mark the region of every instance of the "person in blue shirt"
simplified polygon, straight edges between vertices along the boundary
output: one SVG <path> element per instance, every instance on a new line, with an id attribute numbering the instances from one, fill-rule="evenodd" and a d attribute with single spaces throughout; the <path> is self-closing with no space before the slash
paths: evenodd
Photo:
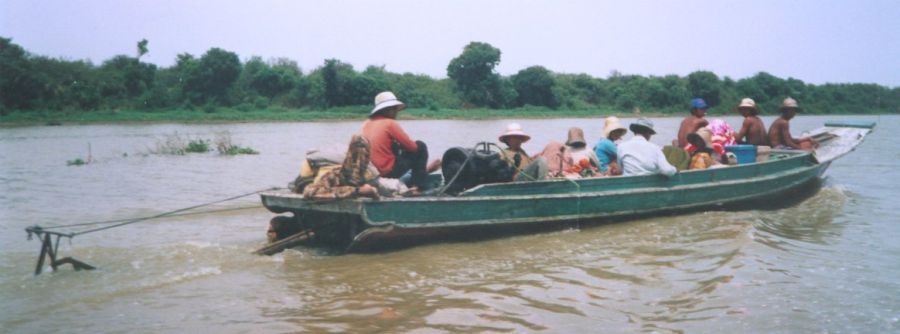
<path id="1" fill-rule="evenodd" d="M 620 175 L 621 171 L 618 165 L 617 158 L 617 149 L 616 142 L 627 133 L 627 129 L 621 124 L 618 118 L 614 116 L 605 118 L 603 132 L 603 138 L 595 145 L 594 150 L 599 160 L 600 164 L 599 168 L 602 175 Z"/>

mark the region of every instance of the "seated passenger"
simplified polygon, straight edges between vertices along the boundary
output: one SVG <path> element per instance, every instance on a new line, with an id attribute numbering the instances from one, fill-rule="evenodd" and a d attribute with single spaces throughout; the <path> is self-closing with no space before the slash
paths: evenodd
<path id="1" fill-rule="evenodd" d="M 501 151 L 501 156 L 506 162 L 518 172 L 525 168 L 529 164 L 532 162 L 531 157 L 522 149 L 521 145 L 530 140 L 530 136 L 526 134 L 518 123 L 510 123 L 505 131 L 498 139 L 501 142 L 507 145 L 507 148 Z"/>
<path id="2" fill-rule="evenodd" d="M 687 136 L 690 133 L 694 133 L 699 129 L 708 125 L 708 121 L 704 117 L 708 107 L 705 101 L 701 98 L 696 98 L 691 100 L 691 115 L 683 119 L 680 126 L 677 139 L 673 144 L 679 147 L 683 148 L 688 145 Z"/>
<path id="3" fill-rule="evenodd" d="M 368 120 L 362 125 L 362 135 L 367 139 L 371 146 L 371 162 L 378 169 L 380 176 L 390 178 L 399 178 L 411 171 L 410 189 L 414 194 L 425 186 L 427 174 L 427 166 L 428 154 L 427 147 L 423 141 L 412 141 L 395 119 L 399 111 L 405 109 L 406 105 L 395 97 L 392 92 L 382 92 L 375 96 L 375 105 L 370 114 Z"/>
<path id="4" fill-rule="evenodd" d="M 677 169 L 668 163 L 659 146 L 649 142 L 650 137 L 655 134 L 652 121 L 644 118 L 640 118 L 629 126 L 630 129 L 635 135 L 632 139 L 621 144 L 618 148 L 618 158 L 625 176 L 634 175 L 661 174 L 671 176 L 677 173 Z"/>
<path id="5" fill-rule="evenodd" d="M 544 149 L 539 155 L 538 159 L 547 165 L 547 174 L 545 178 L 550 178 L 572 176 L 571 174 L 574 168 L 575 163 L 570 153 L 565 145 L 556 141 L 552 141 L 546 145 Z"/>
<path id="6" fill-rule="evenodd" d="M 710 146 L 711 142 L 710 136 L 711 132 L 707 131 L 697 131 L 699 132 L 688 134 L 688 141 L 694 149 L 691 154 L 691 158 L 689 166 L 690 170 L 699 169 L 704 169 L 709 168 L 717 164 L 716 159 L 712 158 L 715 154 L 713 150 Z"/>
<path id="7" fill-rule="evenodd" d="M 533 158 L 531 163 L 523 168 L 521 172 L 515 178 L 516 181 L 533 181 L 559 177 L 575 177 L 572 173 L 575 164 L 565 145 L 556 141 L 551 141 L 542 151 Z"/>
<path id="8" fill-rule="evenodd" d="M 574 162 L 574 167 L 568 172 L 578 174 L 583 177 L 600 175 L 599 167 L 600 163 L 598 158 L 594 151 L 587 149 L 582 128 L 574 127 L 569 129 L 566 145 L 566 149 Z"/>
<path id="9" fill-rule="evenodd" d="M 617 160 L 617 151 L 616 142 L 620 140 L 626 133 L 627 129 L 621 125 L 618 118 L 614 116 L 605 118 L 603 132 L 603 138 L 595 145 L 594 150 L 600 164 L 599 169 L 602 174 L 607 175 L 621 175 Z"/>
<path id="10" fill-rule="evenodd" d="M 695 132 L 699 137 L 703 139 L 705 145 L 704 146 L 710 150 L 711 157 L 719 162 L 725 153 L 724 145 L 722 143 L 721 136 L 715 136 L 709 127 L 704 127 Z M 689 141 L 689 145 L 685 149 L 687 152 L 692 153 L 698 149 L 694 142 Z M 716 142 L 717 137 L 720 141 Z"/>
<path id="11" fill-rule="evenodd" d="M 789 97 L 784 100 L 782 105 L 779 109 L 782 115 L 771 124 L 768 135 L 769 143 L 774 149 L 794 149 L 811 150 L 819 145 L 812 138 L 806 137 L 797 139 L 792 137 L 789 127 L 789 122 L 801 109 L 798 105 L 797 101 Z"/>
<path id="12" fill-rule="evenodd" d="M 744 118 L 741 128 L 736 136 L 737 143 L 740 143 L 761 146 L 768 145 L 766 130 L 763 122 L 758 116 L 759 110 L 752 98 L 744 98 L 738 106 L 737 109 Z"/>

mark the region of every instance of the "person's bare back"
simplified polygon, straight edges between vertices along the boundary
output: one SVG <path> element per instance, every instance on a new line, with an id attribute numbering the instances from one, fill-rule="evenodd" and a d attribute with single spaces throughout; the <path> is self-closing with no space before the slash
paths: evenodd
<path id="1" fill-rule="evenodd" d="M 764 124 L 760 118 L 754 115 L 752 115 L 744 118 L 741 128 L 736 138 L 738 142 L 741 142 L 754 145 L 768 145 L 767 135 Z"/>
<path id="2" fill-rule="evenodd" d="M 798 144 L 792 145 L 790 144 L 794 144 L 789 130 L 789 125 L 788 121 L 783 118 L 779 117 L 772 123 L 768 132 L 768 139 L 771 146 L 776 148 L 783 147 L 799 148 Z M 783 140 L 786 136 L 789 140 L 787 141 Z"/>
<path id="3" fill-rule="evenodd" d="M 678 134 L 677 141 L 678 146 L 683 148 L 688 145 L 687 136 L 688 134 L 696 132 L 699 129 L 708 125 L 708 121 L 701 116 L 692 115 L 685 118 L 681 123 Z"/>
<path id="4" fill-rule="evenodd" d="M 818 146 L 816 142 L 810 138 L 805 137 L 797 139 L 792 137 L 789 127 L 789 120 L 779 116 L 772 124 L 768 133 L 769 143 L 773 148 L 787 148 L 807 150 L 811 150 Z"/>

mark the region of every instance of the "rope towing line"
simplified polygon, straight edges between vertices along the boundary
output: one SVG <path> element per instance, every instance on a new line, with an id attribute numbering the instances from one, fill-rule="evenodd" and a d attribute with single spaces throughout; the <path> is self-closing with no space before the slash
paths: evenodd
<path id="1" fill-rule="evenodd" d="M 33 225 L 25 228 L 28 240 L 32 240 L 35 236 L 41 241 L 41 248 L 35 271 L 35 276 L 42 274 L 45 259 L 49 257 L 49 263 L 53 271 L 65 264 L 71 264 L 76 271 L 97 269 L 95 267 L 71 257 L 57 259 L 60 240 L 65 237 L 71 241 L 76 236 L 97 232 L 123 226 L 155 219 L 235 210 L 237 209 L 226 209 L 184 213 L 187 211 L 258 194 L 262 192 L 282 189 L 278 187 L 272 187 L 219 200 L 170 211 L 156 215 L 134 218 L 103 221 L 50 226 L 46 228 L 39 225 Z M 68 228 L 82 226 L 95 226 L 97 225 L 107 225 L 74 232 L 62 232 L 55 229 Z M 244 209 L 252 207 L 243 207 L 238 209 Z"/>
<path id="2" fill-rule="evenodd" d="M 95 267 L 71 257 L 57 258 L 59 245 L 62 238 L 68 238 L 70 243 L 74 237 L 150 220 L 162 218 L 219 212 L 251 208 L 245 207 L 234 209 L 225 209 L 186 213 L 186 211 L 234 200 L 258 194 L 262 192 L 283 189 L 280 187 L 271 187 L 219 200 L 170 211 L 156 215 L 134 218 L 50 226 L 46 228 L 39 225 L 33 225 L 25 228 L 27 235 L 27 240 L 31 240 L 36 236 L 41 242 L 41 248 L 34 275 L 40 275 L 43 270 L 45 259 L 49 257 L 49 263 L 53 271 L 65 264 L 71 264 L 76 271 L 97 269 Z M 441 196 L 447 189 L 459 176 L 464 168 L 460 168 L 448 182 L 431 194 Z M 491 142 L 479 142 L 473 147 L 473 151 L 478 151 L 480 146 L 482 151 L 490 152 L 490 147 L 495 147 L 502 151 L 500 146 Z M 55 230 L 83 226 L 95 226 L 98 225 L 107 225 L 75 232 L 63 232 Z M 475 154 L 467 156 L 462 165 L 466 165 Z M 579 197 L 579 212 L 580 210 L 580 195 Z M 534 179 L 526 174 L 527 178 Z M 579 188 L 578 184 L 573 182 Z"/>
<path id="3" fill-rule="evenodd" d="M 41 242 L 41 247 L 35 270 L 35 276 L 40 275 L 43 271 L 45 259 L 49 258 L 49 263 L 53 271 L 65 264 L 71 264 L 76 271 L 85 270 L 94 270 L 96 267 L 71 257 L 58 258 L 58 250 L 61 238 L 68 238 L 70 243 L 73 238 L 77 236 L 101 231 L 154 219 L 235 210 L 231 209 L 215 210 L 187 213 L 183 212 L 258 194 L 262 192 L 283 189 L 280 187 L 272 187 L 223 199 L 171 211 L 155 215 L 135 218 L 49 226 L 45 228 L 39 225 L 26 226 L 27 240 L 31 240 L 36 236 Z M 107 225 L 74 232 L 62 232 L 57 229 L 97 225 Z M 498 146 L 492 143 L 483 142 L 476 144 L 475 149 L 479 146 L 483 146 L 486 151 L 489 145 Z M 451 180 L 450 184 L 458 177 L 462 169 L 460 169 Z M 439 188 L 438 195 L 446 191 L 447 186 Z M 469 155 L 463 165 L 471 159 Z"/>

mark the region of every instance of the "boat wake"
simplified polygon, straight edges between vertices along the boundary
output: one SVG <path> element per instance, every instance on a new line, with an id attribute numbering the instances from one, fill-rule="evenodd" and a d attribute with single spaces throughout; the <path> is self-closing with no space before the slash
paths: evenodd
<path id="1" fill-rule="evenodd" d="M 842 214 L 844 205 L 848 198 L 843 188 L 839 187 L 829 186 L 821 189 L 818 193 L 797 205 L 779 210 L 771 211 L 760 211 L 754 225 L 758 232 L 755 239 L 763 244 L 784 250 L 784 244 L 793 244 L 801 250 L 805 247 L 794 242 L 798 241 L 809 244 L 826 245 L 836 241 L 841 233 L 842 226 L 835 223 L 835 217 Z"/>

